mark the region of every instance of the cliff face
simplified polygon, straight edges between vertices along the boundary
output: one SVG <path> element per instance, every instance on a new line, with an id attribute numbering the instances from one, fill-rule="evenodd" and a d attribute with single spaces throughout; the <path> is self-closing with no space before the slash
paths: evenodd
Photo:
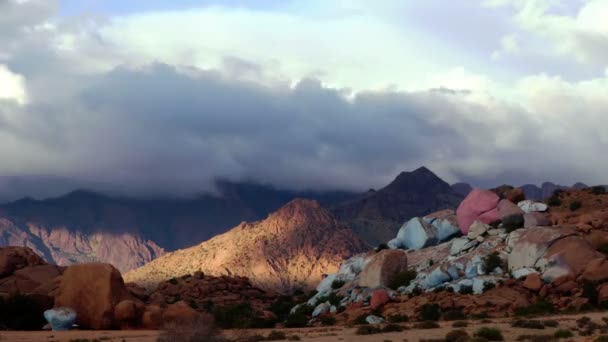
<path id="1" fill-rule="evenodd" d="M 323 275 L 336 272 L 343 260 L 352 255 L 367 250 L 365 243 L 347 227 L 339 223 L 328 210 L 323 209 L 317 201 L 296 199 L 269 216 L 264 220 L 252 223 L 242 223 L 228 232 L 213 238 L 197 246 L 170 253 L 138 269 L 128 272 L 125 276 L 126 281 L 150 285 L 166 279 L 200 271 L 213 275 L 234 275 L 248 277 L 255 286 L 281 292 L 289 292 L 297 288 L 311 289 L 320 281 Z"/>
<path id="2" fill-rule="evenodd" d="M 164 250 L 152 241 L 145 240 L 135 235 L 127 233 L 120 233 L 98 232 L 88 234 L 76 231 L 71 231 L 64 227 L 56 227 L 51 229 L 31 224 L 21 225 L 4 218 L 0 218 L 0 246 L 23 246 L 31 248 L 35 253 L 44 257 L 47 262 L 63 266 L 79 263 L 102 261 L 115 265 L 119 270 L 124 271 L 139 267 L 165 254 Z"/>

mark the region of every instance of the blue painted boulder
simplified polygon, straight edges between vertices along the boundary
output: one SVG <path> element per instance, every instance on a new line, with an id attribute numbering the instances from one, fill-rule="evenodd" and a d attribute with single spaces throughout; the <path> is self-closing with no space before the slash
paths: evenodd
<path id="1" fill-rule="evenodd" d="M 53 331 L 63 331 L 70 330 L 76 321 L 77 313 L 73 310 L 69 308 L 54 308 L 56 309 L 51 309 L 44 312 L 44 316 L 50 325 Z"/>

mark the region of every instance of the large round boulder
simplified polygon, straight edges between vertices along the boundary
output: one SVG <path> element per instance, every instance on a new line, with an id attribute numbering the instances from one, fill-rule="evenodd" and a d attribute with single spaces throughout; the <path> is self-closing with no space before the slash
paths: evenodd
<path id="1" fill-rule="evenodd" d="M 78 315 L 76 323 L 83 328 L 102 330 L 115 328 L 114 311 L 117 304 L 124 300 L 136 300 L 126 288 L 120 272 L 110 264 L 97 263 L 71 265 L 64 271 L 55 303 L 55 307 L 68 307 L 74 309 Z"/>
<path id="2" fill-rule="evenodd" d="M 0 247 L 0 278 L 2 278 L 11 275 L 16 271 L 29 266 L 46 265 L 47 263 L 42 258 L 27 247 Z"/>
<path id="3" fill-rule="evenodd" d="M 163 314 L 162 310 L 159 306 L 155 305 L 146 306 L 142 315 L 141 323 L 141 327 L 145 329 L 152 330 L 157 330 L 162 328 L 163 320 Z"/>
<path id="4" fill-rule="evenodd" d="M 500 200 L 499 196 L 494 192 L 480 189 L 474 189 L 461 203 L 457 210 L 457 218 L 458 224 L 463 234 L 467 234 L 472 223 L 477 220 L 484 223 L 489 224 L 499 220 L 499 216 L 497 208 L 498 203 Z"/>
<path id="5" fill-rule="evenodd" d="M 407 270 L 407 254 L 404 250 L 383 250 L 374 255 L 371 260 L 362 271 L 359 277 L 359 285 L 363 287 L 368 287 L 372 288 L 379 287 L 388 287 L 399 273 Z"/>
<path id="6" fill-rule="evenodd" d="M 116 324 L 122 329 L 132 329 L 141 325 L 141 319 L 144 309 L 144 305 L 140 302 L 132 300 L 123 300 L 115 306 L 114 311 L 114 319 Z"/>

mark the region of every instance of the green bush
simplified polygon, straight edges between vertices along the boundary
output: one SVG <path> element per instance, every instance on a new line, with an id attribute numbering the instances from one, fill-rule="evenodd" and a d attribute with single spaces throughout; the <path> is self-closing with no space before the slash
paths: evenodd
<path id="1" fill-rule="evenodd" d="M 598 251 L 604 254 L 608 255 L 608 244 L 604 243 L 606 244 L 600 244 L 602 245 L 598 246 L 597 251 Z"/>
<path id="2" fill-rule="evenodd" d="M 382 243 L 378 245 L 375 250 L 377 252 L 381 252 L 379 251 L 390 249 L 390 248 L 386 243 Z"/>
<path id="3" fill-rule="evenodd" d="M 385 325 L 382 329 L 382 331 L 386 333 L 397 332 L 401 332 L 405 330 L 406 329 L 402 326 L 397 324 L 396 324 L 393 323 Z"/>
<path id="4" fill-rule="evenodd" d="M 524 219 L 522 214 L 516 214 L 504 218 L 502 221 L 503 227 L 506 231 L 508 233 L 510 233 L 515 230 L 523 227 L 524 225 Z"/>
<path id="5" fill-rule="evenodd" d="M 583 284 L 583 297 L 587 298 L 588 299 L 590 304 L 595 305 L 597 305 L 599 301 L 599 294 L 594 283 L 590 281 L 585 281 Z"/>
<path id="6" fill-rule="evenodd" d="M 553 314 L 557 311 L 554 305 L 550 302 L 545 299 L 542 299 L 528 306 L 523 308 L 519 308 L 515 310 L 515 315 L 520 316 L 540 315 L 545 314 Z"/>
<path id="7" fill-rule="evenodd" d="M 268 337 L 265 338 L 265 341 L 277 341 L 286 340 L 287 338 L 286 334 L 283 332 L 274 330 L 269 333 Z"/>
<path id="8" fill-rule="evenodd" d="M 258 316 L 249 303 L 242 303 L 233 305 L 215 308 L 213 314 L 216 322 L 221 328 L 228 329 L 240 329 L 263 328 L 273 328 L 276 322 L 267 321 Z"/>
<path id="9" fill-rule="evenodd" d="M 417 276 L 417 272 L 414 270 L 410 270 L 406 271 L 397 273 L 389 283 L 388 287 L 396 291 L 399 287 L 404 286 L 409 286 L 412 280 L 415 280 Z"/>
<path id="10" fill-rule="evenodd" d="M 582 202 L 578 201 L 573 201 L 570 205 L 569 207 L 571 211 L 576 211 L 582 207 Z"/>
<path id="11" fill-rule="evenodd" d="M 549 327 L 550 327 L 554 328 L 559 326 L 559 322 L 555 320 L 545 320 L 542 322 L 544 326 Z"/>
<path id="12" fill-rule="evenodd" d="M 308 316 L 312 315 L 314 308 L 308 305 L 302 305 L 292 314 L 288 315 L 285 321 L 285 326 L 288 328 L 301 328 L 307 326 L 309 321 Z"/>
<path id="13" fill-rule="evenodd" d="M 333 281 L 331 285 L 331 288 L 335 290 L 342 288 L 345 284 L 345 281 L 336 279 L 336 280 Z"/>
<path id="14" fill-rule="evenodd" d="M 457 328 L 461 328 L 466 327 L 468 326 L 468 322 L 464 321 L 457 321 L 452 324 L 452 327 Z"/>
<path id="15" fill-rule="evenodd" d="M 554 195 L 548 198 L 546 202 L 548 206 L 555 207 L 560 206 L 562 203 L 561 198 L 560 200 L 559 196 L 554 194 Z"/>
<path id="16" fill-rule="evenodd" d="M 608 342 L 608 335 L 603 335 L 598 337 L 593 341 L 596 342 Z"/>
<path id="17" fill-rule="evenodd" d="M 280 296 L 270 305 L 269 310 L 275 314 L 280 321 L 284 321 L 289 314 L 291 309 L 296 305 L 294 298 L 290 296 Z"/>
<path id="18" fill-rule="evenodd" d="M 545 329 L 545 325 L 542 322 L 534 320 L 518 320 L 512 323 L 512 327 L 522 328 L 527 329 L 536 329 L 540 330 Z"/>
<path id="19" fill-rule="evenodd" d="M 395 314 L 388 316 L 388 322 L 393 323 L 402 323 L 407 322 L 409 321 L 409 317 L 406 315 L 398 314 Z"/>
<path id="20" fill-rule="evenodd" d="M 462 308 L 457 308 L 443 312 L 443 319 L 447 321 L 462 320 L 466 319 L 466 316 L 462 310 Z"/>
<path id="21" fill-rule="evenodd" d="M 164 325 L 164 329 L 158 338 L 156 342 L 226 342 L 220 335 L 220 331 L 217 328 L 212 320 L 201 318 L 193 322 L 188 323 L 178 322 Z"/>
<path id="22" fill-rule="evenodd" d="M 433 329 L 440 328 L 440 325 L 435 321 L 424 321 L 416 324 L 414 326 L 415 329 Z"/>
<path id="23" fill-rule="evenodd" d="M 382 329 L 378 327 L 369 325 L 363 325 L 365 326 L 360 326 L 356 331 L 356 335 L 367 335 L 378 334 L 382 333 Z"/>
<path id="24" fill-rule="evenodd" d="M 352 322 L 353 324 L 358 325 L 367 325 L 368 323 L 366 320 L 366 319 L 368 315 L 364 313 L 355 318 Z"/>
<path id="25" fill-rule="evenodd" d="M 497 252 L 493 252 L 483 258 L 483 266 L 486 273 L 488 273 L 494 270 L 495 268 L 500 267 L 500 268 L 504 267 L 504 263 L 500 256 L 501 255 Z"/>
<path id="26" fill-rule="evenodd" d="M 475 332 L 474 336 L 480 338 L 484 338 L 489 341 L 504 341 L 504 338 L 501 331 L 498 328 L 482 327 Z"/>
<path id="27" fill-rule="evenodd" d="M 473 287 L 471 286 L 464 286 L 464 285 L 460 287 L 459 292 L 459 293 L 464 295 L 473 294 Z"/>
<path id="28" fill-rule="evenodd" d="M 36 300 L 33 296 L 18 295 L 14 295 L 7 298 L 0 297 L 0 330 L 26 330 L 24 331 L 40 330 L 46 323 L 43 314 L 45 310 L 50 309 L 53 305 L 51 301 L 41 297 Z"/>
<path id="29" fill-rule="evenodd" d="M 434 303 L 435 304 L 425 304 L 421 307 L 419 315 L 421 321 L 437 321 L 440 319 L 441 315 L 440 307 L 438 304 Z"/>
<path id="30" fill-rule="evenodd" d="M 169 281 L 169 283 L 174 284 L 172 285 L 176 285 L 178 284 L 178 280 L 174 277 L 175 278 L 171 278 Z"/>
<path id="31" fill-rule="evenodd" d="M 327 326 L 331 326 L 335 325 L 336 321 L 336 318 L 332 316 L 328 315 L 320 317 L 320 321 L 322 325 Z"/>
<path id="32" fill-rule="evenodd" d="M 446 334 L 445 338 L 445 342 L 466 342 L 470 340 L 470 337 L 468 333 L 464 330 L 454 330 Z"/>
<path id="33" fill-rule="evenodd" d="M 570 338 L 574 336 L 573 334 L 570 330 L 566 329 L 561 329 L 559 330 L 558 330 L 554 333 L 554 337 L 560 339 L 565 339 Z"/>

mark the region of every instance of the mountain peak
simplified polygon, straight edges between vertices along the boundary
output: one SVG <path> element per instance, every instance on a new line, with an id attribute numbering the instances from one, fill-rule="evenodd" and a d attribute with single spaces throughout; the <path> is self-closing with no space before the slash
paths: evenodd
<path id="1" fill-rule="evenodd" d="M 334 220 L 330 212 L 321 206 L 318 201 L 299 198 L 297 198 L 288 203 L 275 212 L 269 215 L 269 220 L 277 222 L 277 221 L 288 226 L 294 224 L 305 222 L 319 224 L 326 224 L 334 221 Z"/>
<path id="2" fill-rule="evenodd" d="M 423 166 L 413 171 L 409 172 L 401 172 L 385 189 L 395 190 L 400 189 L 416 189 L 422 186 L 435 185 L 442 184 L 446 189 L 450 186 L 429 169 Z"/>

